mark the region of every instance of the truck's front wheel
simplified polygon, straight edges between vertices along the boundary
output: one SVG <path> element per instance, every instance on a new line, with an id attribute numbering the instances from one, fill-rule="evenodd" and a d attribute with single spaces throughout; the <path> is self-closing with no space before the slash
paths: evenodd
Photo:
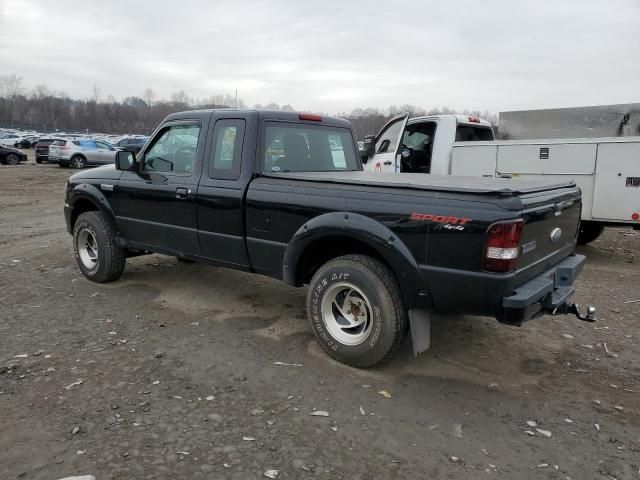
<path id="1" fill-rule="evenodd" d="M 112 220 L 105 213 L 98 211 L 90 211 L 80 215 L 75 223 L 73 232 L 74 252 L 78 266 L 86 278 L 95 282 L 102 283 L 116 280 L 123 272 L 126 261 L 126 251 L 116 244 L 116 229 Z"/>
<path id="2" fill-rule="evenodd" d="M 332 260 L 320 267 L 311 280 L 307 297 L 307 308 L 312 330 L 323 349 L 333 358 L 343 363 L 360 368 L 369 368 L 391 357 L 403 340 L 407 331 L 407 314 L 399 287 L 393 274 L 383 263 L 370 257 L 361 255 L 346 255 Z"/>
<path id="3" fill-rule="evenodd" d="M 602 224 L 595 222 L 588 222 L 581 222 L 579 228 L 577 242 L 578 244 L 583 245 L 587 244 L 595 240 L 603 233 L 604 227 Z"/>

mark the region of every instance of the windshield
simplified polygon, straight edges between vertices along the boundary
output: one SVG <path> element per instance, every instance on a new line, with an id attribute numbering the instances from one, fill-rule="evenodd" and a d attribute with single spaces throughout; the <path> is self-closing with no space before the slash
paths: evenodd
<path id="1" fill-rule="evenodd" d="M 341 171 L 353 171 L 359 169 L 353 137 L 349 129 L 333 127 L 306 125 L 271 124 L 266 127 L 264 149 L 264 172 L 282 172 Z"/>

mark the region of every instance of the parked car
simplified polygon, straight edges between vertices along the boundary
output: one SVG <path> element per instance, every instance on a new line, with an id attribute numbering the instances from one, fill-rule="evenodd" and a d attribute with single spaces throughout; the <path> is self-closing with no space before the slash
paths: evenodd
<path id="1" fill-rule="evenodd" d="M 114 146 L 124 150 L 129 151 L 134 153 L 138 153 L 148 140 L 148 137 L 127 137 L 120 140 L 114 144 Z"/>
<path id="2" fill-rule="evenodd" d="M 32 148 L 38 143 L 39 139 L 39 137 L 31 135 L 23 137 L 17 141 L 15 145 L 17 148 L 21 148 L 26 149 Z"/>
<path id="3" fill-rule="evenodd" d="M 49 161 L 49 146 L 54 142 L 55 138 L 41 138 L 38 142 L 35 147 L 35 157 L 36 163 L 40 164 L 40 163 Z"/>
<path id="4" fill-rule="evenodd" d="M 4 135 L 0 137 L 0 146 L 4 146 L 15 147 L 16 143 L 18 143 L 21 139 L 20 135 L 14 134 L 4 134 Z"/>
<path id="5" fill-rule="evenodd" d="M 0 163 L 8 165 L 17 165 L 21 162 L 27 162 L 27 155 L 23 152 L 15 148 L 2 145 L 0 145 Z"/>
<path id="6" fill-rule="evenodd" d="M 57 161 L 61 167 L 66 167 L 71 166 L 78 169 L 88 166 L 111 164 L 115 163 L 115 157 L 118 150 L 105 142 L 85 139 L 78 140 L 55 139 L 49 146 L 49 161 Z"/>
<path id="7" fill-rule="evenodd" d="M 336 360 L 364 369 L 383 361 L 393 354 L 410 328 L 416 354 L 428 348 L 430 312 L 484 315 L 513 326 L 544 314 L 569 313 L 592 322 L 594 310 L 583 316 L 570 300 L 575 290 L 573 285 L 586 260 L 575 252 L 581 204 L 580 191 L 573 182 L 564 180 L 524 182 L 498 178 L 378 175 L 362 171 L 352 126 L 347 120 L 292 112 L 203 110 L 171 114 L 163 121 L 139 155 L 119 150 L 116 165 L 73 175 L 66 184 L 64 212 L 79 269 L 87 279 L 97 282 L 114 281 L 122 274 L 127 257 L 153 252 L 274 277 L 296 288 L 309 284 L 306 309 L 311 327 L 323 349 Z"/>

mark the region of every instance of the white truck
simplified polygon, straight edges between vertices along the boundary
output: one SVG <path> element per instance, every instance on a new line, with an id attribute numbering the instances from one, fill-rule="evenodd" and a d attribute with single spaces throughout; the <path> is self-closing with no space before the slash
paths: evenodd
<path id="1" fill-rule="evenodd" d="M 605 226 L 629 226 L 640 230 L 640 136 L 601 138 L 496 141 L 490 123 L 473 116 L 461 115 L 437 115 L 413 118 L 403 115 L 391 119 L 377 135 L 366 136 L 361 152 L 365 171 L 384 172 L 520 178 L 525 179 L 542 177 L 554 181 L 570 178 L 582 189 L 583 203 L 578 243 L 585 244 L 595 240 L 602 232 Z"/>

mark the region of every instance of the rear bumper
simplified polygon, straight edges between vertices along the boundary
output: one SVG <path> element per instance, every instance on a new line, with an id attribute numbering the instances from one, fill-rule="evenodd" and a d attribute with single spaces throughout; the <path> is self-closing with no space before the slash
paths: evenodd
<path id="1" fill-rule="evenodd" d="M 547 313 L 552 313 L 568 304 L 575 291 L 573 284 L 584 265 L 587 258 L 583 255 L 574 254 L 540 275 L 517 287 L 510 296 L 505 296 L 502 301 L 503 311 L 498 320 L 504 323 L 518 325 L 523 322 Z"/>

